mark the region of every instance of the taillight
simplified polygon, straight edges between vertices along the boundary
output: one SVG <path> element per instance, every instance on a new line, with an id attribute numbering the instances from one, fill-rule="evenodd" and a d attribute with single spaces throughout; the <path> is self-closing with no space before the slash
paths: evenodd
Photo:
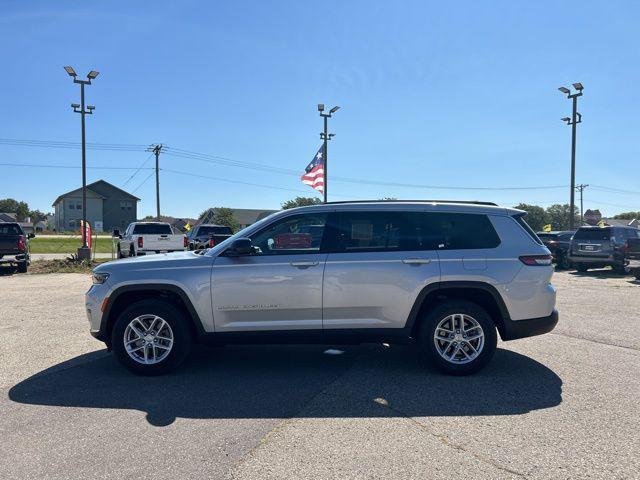
<path id="1" fill-rule="evenodd" d="M 188 247 L 188 240 L 187 236 L 184 236 L 183 239 L 183 247 L 186 248 Z"/>
<path id="2" fill-rule="evenodd" d="M 143 237 L 139 236 L 137 239 L 137 242 L 138 248 L 143 248 Z"/>
<path id="3" fill-rule="evenodd" d="M 23 251 L 27 250 L 26 249 L 25 237 L 24 235 L 20 235 L 18 239 L 18 250 Z"/>
<path id="4" fill-rule="evenodd" d="M 629 247 L 628 240 L 626 240 L 623 246 L 623 252 L 624 256 L 627 256 Z"/>
<path id="5" fill-rule="evenodd" d="M 547 266 L 552 264 L 552 255 L 527 255 L 525 256 L 520 256 L 519 258 L 525 265 L 534 266 Z"/>

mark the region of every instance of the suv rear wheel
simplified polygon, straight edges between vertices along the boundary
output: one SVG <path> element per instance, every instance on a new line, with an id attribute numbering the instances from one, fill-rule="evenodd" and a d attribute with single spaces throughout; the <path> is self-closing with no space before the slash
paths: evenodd
<path id="1" fill-rule="evenodd" d="M 119 361 L 130 370 L 136 373 L 146 375 L 156 375 L 164 373 L 178 366 L 187 356 L 190 350 L 191 342 L 191 334 L 183 314 L 172 304 L 158 300 L 145 300 L 133 304 L 119 315 L 112 332 L 112 348 Z"/>
<path id="2" fill-rule="evenodd" d="M 463 300 L 452 300 L 439 305 L 427 313 L 422 322 L 418 339 L 421 348 L 431 362 L 442 372 L 452 375 L 466 375 L 477 372 L 485 366 L 492 357 L 496 349 L 497 339 L 496 329 L 493 322 L 487 312 L 477 304 Z"/>

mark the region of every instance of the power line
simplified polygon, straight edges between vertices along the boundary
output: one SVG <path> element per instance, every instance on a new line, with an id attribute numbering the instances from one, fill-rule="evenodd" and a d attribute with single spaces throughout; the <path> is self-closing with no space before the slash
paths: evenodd
<path id="1" fill-rule="evenodd" d="M 155 174 L 155 171 L 152 171 L 134 190 L 132 190 L 131 194 L 135 193 L 138 190 Z"/>
<path id="2" fill-rule="evenodd" d="M 6 163 L 2 162 L 0 166 L 28 167 L 47 168 L 77 169 L 81 169 L 81 166 L 59 165 L 45 164 L 18 163 Z M 135 170 L 135 167 L 129 167 L 107 166 L 87 166 L 88 169 L 115 170 Z M 147 170 L 151 168 L 144 168 Z"/>
<path id="3" fill-rule="evenodd" d="M 144 161 L 127 180 L 123 183 L 122 187 L 126 186 L 131 179 L 139 172 L 143 169 L 144 165 L 153 157 L 153 153 L 151 153 Z"/>

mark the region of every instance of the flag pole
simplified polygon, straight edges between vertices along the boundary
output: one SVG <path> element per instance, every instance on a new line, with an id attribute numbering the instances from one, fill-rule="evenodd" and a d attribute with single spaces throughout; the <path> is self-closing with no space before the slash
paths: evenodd
<path id="1" fill-rule="evenodd" d="M 324 124 L 323 143 L 324 167 L 323 166 L 324 176 L 324 187 L 323 191 L 324 197 L 324 203 L 327 204 L 328 192 L 328 157 L 327 153 L 328 137 L 328 117 L 331 115 L 323 115 Z"/>

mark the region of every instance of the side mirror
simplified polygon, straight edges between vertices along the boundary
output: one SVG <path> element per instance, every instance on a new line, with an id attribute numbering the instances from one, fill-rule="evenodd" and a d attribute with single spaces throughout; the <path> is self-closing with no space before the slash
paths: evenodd
<path id="1" fill-rule="evenodd" d="M 234 257 L 241 256 L 251 255 L 256 250 L 252 245 L 251 238 L 239 238 L 235 240 L 225 252 L 226 255 Z"/>
<path id="2" fill-rule="evenodd" d="M 112 235 L 113 237 L 122 238 L 122 237 L 120 233 L 119 229 L 114 229 Z"/>
<path id="3" fill-rule="evenodd" d="M 35 234 L 34 233 L 30 233 L 26 236 L 30 239 L 35 238 Z"/>

